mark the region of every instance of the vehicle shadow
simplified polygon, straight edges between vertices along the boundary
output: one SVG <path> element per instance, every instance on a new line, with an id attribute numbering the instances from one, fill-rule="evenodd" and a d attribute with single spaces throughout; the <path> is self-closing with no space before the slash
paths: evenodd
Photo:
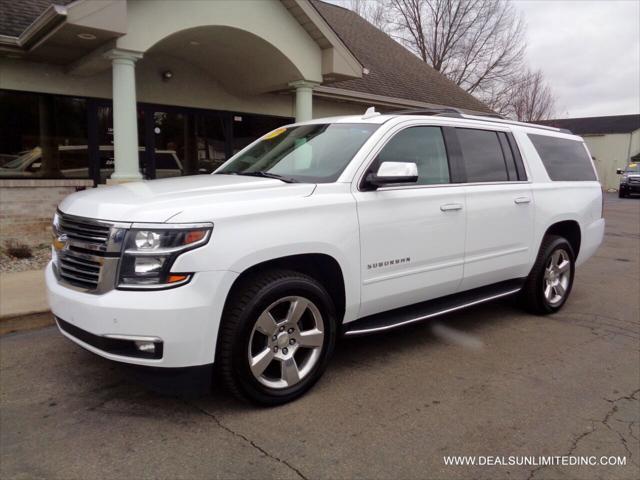
<path id="1" fill-rule="evenodd" d="M 428 364 L 430 350 L 437 346 L 449 346 L 453 348 L 466 348 L 479 355 L 485 347 L 481 339 L 484 331 L 508 322 L 513 322 L 525 314 L 517 307 L 512 299 L 505 299 L 448 314 L 438 318 L 377 334 L 360 337 L 338 339 L 334 356 L 325 374 L 335 381 L 353 374 L 354 369 L 370 369 L 377 362 L 393 365 L 395 355 L 399 353 L 406 357 L 415 355 Z M 172 415 L 178 409 L 185 409 L 211 416 L 235 414 L 255 410 L 255 406 L 238 401 L 222 387 L 215 373 L 213 387 L 206 394 L 196 393 L 179 388 L 158 388 L 141 379 L 136 370 L 126 365 L 113 363 L 84 351 L 80 351 L 82 368 L 99 374 L 88 377 L 89 389 L 93 397 L 85 396 L 91 410 L 125 415 L 151 417 Z M 331 389 L 331 383 L 323 382 L 323 388 Z M 416 381 L 420 381 L 421 372 L 416 372 Z"/>

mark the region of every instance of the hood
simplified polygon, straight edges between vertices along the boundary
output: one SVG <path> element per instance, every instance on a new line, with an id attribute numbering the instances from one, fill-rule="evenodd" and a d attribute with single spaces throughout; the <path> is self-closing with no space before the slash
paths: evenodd
<path id="1" fill-rule="evenodd" d="M 61 211 L 68 214 L 105 220 L 128 222 L 164 222 L 192 207 L 205 205 L 210 206 L 212 215 L 216 204 L 226 204 L 237 201 L 249 201 L 262 202 L 274 199 L 285 199 L 289 197 L 302 197 L 310 195 L 315 188 L 315 184 L 284 183 L 280 180 L 255 177 L 228 175 L 196 175 L 192 176 L 128 183 L 105 187 L 94 188 L 75 193 L 65 198 L 58 207 Z M 203 217 L 202 221 L 211 220 Z"/>

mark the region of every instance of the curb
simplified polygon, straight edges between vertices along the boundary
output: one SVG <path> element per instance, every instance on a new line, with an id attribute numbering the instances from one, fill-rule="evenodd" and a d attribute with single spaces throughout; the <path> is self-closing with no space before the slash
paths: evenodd
<path id="1" fill-rule="evenodd" d="M 8 334 L 31 330 L 42 328 L 49 326 L 56 325 L 52 313 L 48 311 L 32 312 L 23 314 L 0 317 L 0 337 Z"/>

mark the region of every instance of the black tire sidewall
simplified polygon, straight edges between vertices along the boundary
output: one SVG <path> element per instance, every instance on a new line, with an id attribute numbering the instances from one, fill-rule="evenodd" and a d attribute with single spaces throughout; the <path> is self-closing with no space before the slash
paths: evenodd
<path id="1" fill-rule="evenodd" d="M 298 397 L 308 390 L 319 378 L 322 374 L 334 349 L 336 333 L 336 316 L 332 300 L 324 288 L 314 280 L 305 276 L 292 274 L 277 280 L 263 287 L 249 304 L 245 308 L 241 317 L 232 348 L 232 360 L 233 368 L 240 390 L 251 400 L 262 404 L 275 405 L 287 402 Z M 288 296 L 301 296 L 313 302 L 320 311 L 323 319 L 325 334 L 325 338 L 320 358 L 311 372 L 295 386 L 283 389 L 272 389 L 260 383 L 253 375 L 249 366 L 247 355 L 249 341 L 255 322 L 260 314 L 270 305 L 278 300 Z"/>
<path id="2" fill-rule="evenodd" d="M 554 313 L 560 310 L 566 302 L 570 295 L 572 289 L 575 273 L 575 255 L 573 249 L 568 241 L 561 237 L 556 237 L 547 244 L 543 253 L 543 261 L 540 265 L 540 269 L 536 274 L 536 279 L 535 286 L 540 307 L 547 313 Z M 569 256 L 570 260 L 570 276 L 569 283 L 562 301 L 558 304 L 552 305 L 548 302 L 544 295 L 544 275 L 546 266 L 552 254 L 559 249 L 565 250 Z"/>

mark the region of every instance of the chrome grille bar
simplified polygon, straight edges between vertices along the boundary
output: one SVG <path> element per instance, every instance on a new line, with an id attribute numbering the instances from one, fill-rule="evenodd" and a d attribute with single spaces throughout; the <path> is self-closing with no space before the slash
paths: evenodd
<path id="1" fill-rule="evenodd" d="M 125 230 L 130 228 L 130 224 L 93 219 L 69 215 L 58 211 L 54 220 L 53 231 L 55 238 L 54 271 L 60 283 L 74 289 L 89 293 L 99 294 L 110 290 L 115 287 L 118 264 L 121 253 Z"/>

